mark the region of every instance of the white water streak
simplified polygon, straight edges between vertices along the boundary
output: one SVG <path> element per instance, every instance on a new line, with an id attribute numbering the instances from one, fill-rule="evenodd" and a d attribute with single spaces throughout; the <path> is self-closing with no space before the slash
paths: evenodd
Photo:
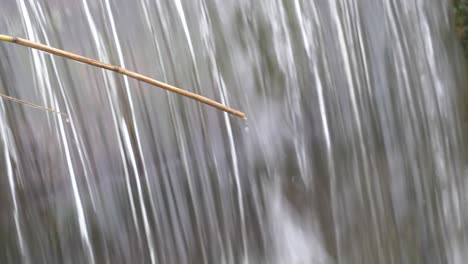
<path id="1" fill-rule="evenodd" d="M 26 252 L 23 233 L 21 228 L 19 211 L 18 206 L 16 186 L 16 181 L 11 160 L 12 158 L 16 158 L 16 149 L 13 143 L 9 143 L 12 141 L 11 132 L 5 125 L 9 123 L 5 120 L 7 120 L 5 116 L 5 108 L 3 102 L 0 102 L 1 109 L 0 118 L 0 127 L 2 140 L 4 144 L 4 154 L 7 171 L 9 186 L 13 203 L 13 216 L 15 224 L 15 228 L 19 246 L 20 251 L 24 262 L 29 263 Z"/>
<path id="2" fill-rule="evenodd" d="M 80 194 L 76 180 L 75 169 L 72 160 L 67 137 L 64 126 L 64 121 L 61 117 L 60 119 L 54 119 L 54 121 L 58 123 L 59 127 L 58 132 L 62 140 L 67 164 L 75 202 L 75 207 L 78 219 L 81 237 L 87 252 L 89 263 L 94 264 L 94 254 L 89 236 L 86 218 Z M 38 84 L 42 91 L 48 91 L 50 94 L 50 100 L 52 104 L 57 111 L 60 111 L 59 105 L 55 94 L 53 91 L 45 61 L 44 54 L 39 52 L 33 51 L 33 59 L 36 72 L 40 72 L 45 78 L 41 80 Z M 28 33 L 28 38 L 34 41 L 38 41 L 37 36 L 34 32 L 30 16 L 25 4 L 23 0 L 19 0 L 19 6 L 25 21 L 26 21 L 25 25 Z M 44 101 L 47 105 L 47 100 Z"/>
<path id="3" fill-rule="evenodd" d="M 122 120 L 122 127 L 127 146 L 127 153 L 130 154 L 134 171 L 134 176 L 137 183 L 138 194 L 140 201 L 140 206 L 142 211 L 145 231 L 151 258 L 151 263 L 156 263 L 155 249 L 153 243 L 152 232 L 148 221 L 147 213 L 140 182 L 138 168 L 135 159 L 135 154 L 130 140 L 128 134 L 128 128 L 124 120 Z M 133 126 L 135 130 L 135 135 L 137 142 L 137 151 L 142 160 L 143 173 L 147 183 L 146 185 L 151 199 L 149 200 L 153 201 L 153 197 L 151 188 L 145 163 L 145 157 L 142 151 L 139 129 L 136 121 L 135 110 L 131 94 L 132 94 L 127 76 L 124 76 L 124 83 L 127 94 L 133 122 Z M 116 28 L 111 6 L 109 0 L 105 0 L 105 5 L 110 23 L 113 37 L 117 52 L 120 65 L 125 69 L 125 62 L 123 56 L 122 50 Z M 155 209 L 154 204 L 151 204 L 154 211 Z"/>
<path id="4" fill-rule="evenodd" d="M 111 107 L 110 108 L 112 116 L 112 123 L 114 127 L 114 131 L 117 135 L 119 139 L 117 141 L 120 156 L 126 183 L 127 194 L 130 204 L 134 226 L 137 233 L 137 237 L 140 238 L 140 229 L 137 216 L 135 205 L 133 198 L 133 193 L 130 182 L 128 165 L 126 161 L 124 148 L 121 140 L 120 139 L 122 137 L 117 116 L 120 116 L 120 110 L 117 105 L 117 95 L 115 91 L 115 78 L 109 71 L 101 70 L 105 84 L 107 99 Z M 97 28 L 89 8 L 87 1 L 83 0 L 82 2 L 86 18 L 91 31 L 92 38 L 98 52 L 99 60 L 104 61 L 109 61 L 109 57 L 105 48 L 103 40 Z"/>

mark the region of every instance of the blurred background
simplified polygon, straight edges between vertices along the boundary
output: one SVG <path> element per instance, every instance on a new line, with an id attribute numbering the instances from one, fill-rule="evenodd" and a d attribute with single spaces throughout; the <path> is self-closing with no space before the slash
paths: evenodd
<path id="1" fill-rule="evenodd" d="M 8 43 L 0 43 L 0 93 L 69 113 L 69 118 L 0 99 L 0 263 L 358 263 L 465 263 L 468 258 L 468 182 L 467 173 L 468 89 L 463 46 L 467 47 L 468 4 L 464 1 L 434 0 L 134 0 L 0 0 L 0 33 L 20 37 L 121 66 L 208 97 L 246 112 L 248 121 L 231 116 L 210 107 L 120 75 Z"/>

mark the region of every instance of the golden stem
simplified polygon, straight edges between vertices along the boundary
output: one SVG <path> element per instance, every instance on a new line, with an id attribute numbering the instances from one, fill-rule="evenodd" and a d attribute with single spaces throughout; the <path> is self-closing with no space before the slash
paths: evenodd
<path id="1" fill-rule="evenodd" d="M 188 97 L 211 106 L 244 119 L 246 119 L 246 115 L 242 112 L 229 107 L 208 98 L 176 87 L 156 80 L 132 71 L 127 70 L 117 66 L 112 65 L 62 50 L 24 39 L 2 35 L 0 35 L 0 40 L 5 41 L 12 42 L 17 44 L 46 52 L 73 60 L 119 73 L 144 82 L 181 95 Z"/>
<path id="2" fill-rule="evenodd" d="M 2 41 L 13 42 L 13 40 L 14 38 L 9 36 L 3 35 L 0 34 L 0 40 Z"/>

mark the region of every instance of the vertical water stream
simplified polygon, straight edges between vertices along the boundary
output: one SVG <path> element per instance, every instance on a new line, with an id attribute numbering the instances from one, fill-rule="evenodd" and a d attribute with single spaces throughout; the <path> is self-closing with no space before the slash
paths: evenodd
<path id="1" fill-rule="evenodd" d="M 33 40 L 127 68 L 214 99 L 247 112 L 248 122 L 126 77 L 6 43 L 0 43 L 0 92 L 69 113 L 70 122 L 57 115 L 0 100 L 0 263 L 385 263 L 465 263 L 468 231 L 466 164 L 460 107 L 465 86 L 463 56 L 452 27 L 450 1 L 430 0 L 332 0 L 328 1 L 288 0 L 251 1 L 247 0 L 150 0 L 124 1 L 0 0 L 0 32 Z"/>

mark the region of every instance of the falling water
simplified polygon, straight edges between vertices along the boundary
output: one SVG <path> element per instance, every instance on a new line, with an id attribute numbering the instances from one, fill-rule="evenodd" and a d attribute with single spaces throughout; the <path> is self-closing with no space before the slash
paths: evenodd
<path id="1" fill-rule="evenodd" d="M 69 122 L 62 116 L 1 100 L 0 107 L 0 263 L 393 263 L 464 263 L 468 256 L 468 204 L 463 132 L 466 127 L 461 110 L 466 86 L 462 52 L 453 32 L 451 1 L 429 0 L 276 0 L 260 1 L 238 0 L 147 0 L 125 1 L 0 0 L 0 33 L 22 37 L 131 69 L 208 97 L 248 113 L 248 122 L 126 77 L 7 43 L 0 43 L 0 92 L 69 114 Z"/>

